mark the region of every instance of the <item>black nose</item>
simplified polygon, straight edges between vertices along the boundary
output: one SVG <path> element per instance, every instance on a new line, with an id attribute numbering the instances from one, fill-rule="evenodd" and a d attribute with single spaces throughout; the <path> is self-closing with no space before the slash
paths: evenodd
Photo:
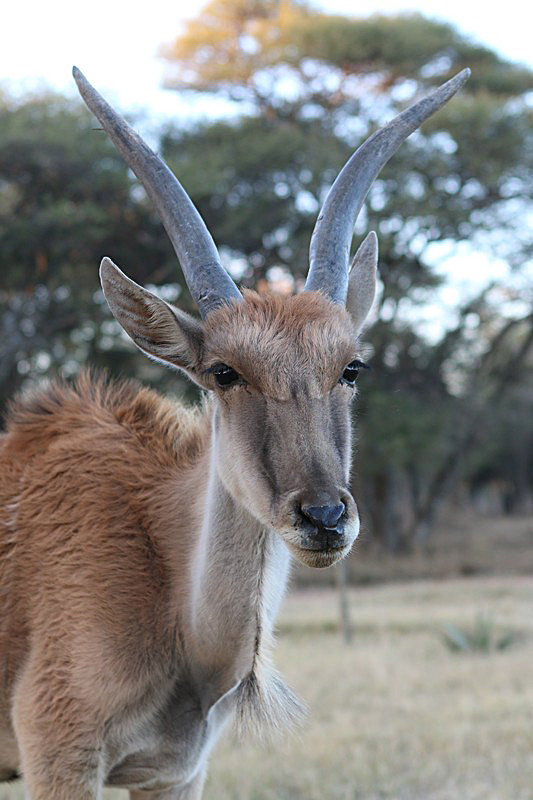
<path id="1" fill-rule="evenodd" d="M 312 506 L 310 505 L 301 505 L 301 513 L 318 528 L 327 529 L 335 529 L 345 511 L 345 506 L 342 502 L 335 505 Z"/>

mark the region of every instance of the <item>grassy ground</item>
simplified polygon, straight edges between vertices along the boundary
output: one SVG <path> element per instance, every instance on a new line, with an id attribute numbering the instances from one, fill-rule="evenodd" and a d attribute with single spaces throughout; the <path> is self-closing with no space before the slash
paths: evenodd
<path id="1" fill-rule="evenodd" d="M 355 634 L 352 646 L 343 646 L 336 628 L 337 611 L 335 594 L 328 590 L 299 590 L 286 600 L 281 620 L 276 661 L 290 684 L 309 704 L 311 715 L 298 735 L 265 748 L 250 742 L 239 744 L 228 734 L 212 758 L 206 800 L 533 800 L 533 580 L 514 576 L 425 581 L 352 589 L 350 595 Z M 493 621 L 497 631 L 514 631 L 517 636 L 508 650 L 490 653 L 453 653 L 443 644 L 441 630 L 445 622 L 468 628 L 480 612 Z M 0 788 L 0 800 L 21 799 L 21 788 Z M 126 793 L 108 792 L 105 800 L 124 800 Z"/>

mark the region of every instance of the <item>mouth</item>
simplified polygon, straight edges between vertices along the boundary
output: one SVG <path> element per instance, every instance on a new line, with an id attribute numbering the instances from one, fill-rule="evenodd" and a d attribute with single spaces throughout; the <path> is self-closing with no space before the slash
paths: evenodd
<path id="1" fill-rule="evenodd" d="M 354 502 L 353 508 L 339 519 L 337 525 L 333 527 L 314 525 L 307 519 L 291 520 L 290 527 L 280 526 L 277 530 L 295 559 L 306 566 L 314 568 L 327 568 L 347 556 L 360 531 L 360 521 Z"/>
<path id="2" fill-rule="evenodd" d="M 345 532 L 344 528 L 321 529 L 311 528 L 304 530 L 300 530 L 298 540 L 291 543 L 291 549 L 296 559 L 307 566 L 315 568 L 325 568 L 331 566 L 347 555 L 356 537 Z"/>
<path id="3" fill-rule="evenodd" d="M 339 532 L 336 528 L 319 530 L 315 529 L 309 533 L 302 533 L 299 547 L 304 550 L 309 550 L 317 552 L 328 552 L 342 549 L 346 546 L 347 542 L 344 532 Z"/>

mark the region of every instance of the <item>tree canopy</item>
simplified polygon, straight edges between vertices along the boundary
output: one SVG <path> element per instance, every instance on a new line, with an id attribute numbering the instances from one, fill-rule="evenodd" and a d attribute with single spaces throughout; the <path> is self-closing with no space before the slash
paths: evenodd
<path id="1" fill-rule="evenodd" d="M 0 104 L 0 301 L 2 308 L 0 323 L 0 407 L 29 375 L 45 374 L 60 367 L 74 373 L 82 359 L 89 358 L 98 363 L 116 364 L 114 346 L 119 345 L 118 360 L 124 364 L 124 351 L 105 305 L 97 293 L 97 268 L 103 254 L 115 255 L 139 282 L 177 282 L 178 275 L 172 250 L 160 229 L 160 224 L 143 195 L 139 195 L 124 163 L 104 134 L 96 129 L 89 113 L 76 104 L 59 96 L 49 95 L 15 102 L 5 98 Z"/>
<path id="2" fill-rule="evenodd" d="M 211 0 L 165 50 L 168 66 L 166 85 L 173 90 L 208 93 L 228 99 L 230 115 L 196 124 L 168 125 L 161 131 L 159 148 L 195 202 L 219 246 L 225 262 L 243 284 L 263 286 L 281 273 L 301 285 L 307 270 L 309 241 L 319 208 L 340 167 L 363 139 L 405 106 L 467 65 L 473 70 L 465 90 L 402 146 L 375 183 L 355 229 L 356 243 L 370 228 L 379 232 L 381 288 L 368 348 L 373 369 L 362 390 L 357 415 L 360 462 L 353 480 L 361 484 L 373 530 L 386 545 L 395 550 L 427 535 L 438 506 L 460 480 L 476 484 L 497 478 L 506 488 L 510 506 L 519 507 L 533 473 L 533 426 L 527 389 L 531 384 L 531 293 L 480 281 L 478 296 L 460 297 L 454 314 L 435 340 L 429 341 L 418 326 L 416 308 L 431 302 L 446 276 L 436 267 L 434 246 L 445 242 L 451 250 L 468 243 L 463 270 L 470 270 L 469 253 L 480 251 L 499 257 L 520 275 L 533 254 L 530 225 L 533 160 L 532 115 L 527 93 L 533 86 L 533 73 L 467 38 L 451 26 L 416 15 L 357 17 L 329 14 L 293 0 Z M 136 355 L 110 316 L 97 289 L 97 267 L 102 255 L 111 255 L 138 283 L 159 285 L 160 293 L 192 310 L 170 246 L 145 195 L 104 134 L 79 104 L 50 94 L 16 101 L 0 96 L 0 288 L 1 316 L 0 405 L 26 380 L 59 369 L 71 374 L 87 361 L 182 392 L 186 384 Z"/>
<path id="3" fill-rule="evenodd" d="M 375 532 L 393 549 L 427 533 L 440 502 L 477 462 L 471 450 L 489 452 L 480 445 L 486 422 L 513 394 L 517 374 L 498 379 L 498 358 L 514 343 L 521 370 L 528 365 L 530 317 L 520 318 L 527 310 L 527 299 L 501 286 L 491 288 L 481 279 L 478 297 L 464 297 L 438 343 L 427 342 L 417 327 L 413 307 L 430 300 L 443 277 L 436 269 L 430 246 L 445 241 L 452 248 L 465 242 L 518 269 L 531 257 L 533 240 L 528 222 L 531 205 L 533 154 L 531 111 L 526 95 L 533 85 L 533 73 L 467 38 L 451 26 L 415 14 L 361 18 L 329 14 L 293 0 L 211 0 L 164 52 L 170 64 L 166 83 L 170 88 L 222 95 L 234 102 L 237 118 L 209 124 L 189 135 L 166 134 L 164 152 L 186 183 L 215 236 L 248 264 L 245 279 L 252 283 L 278 265 L 301 281 L 307 270 L 309 240 L 318 211 L 339 169 L 360 142 L 414 99 L 468 65 L 473 71 L 464 91 L 413 135 L 385 168 L 371 190 L 354 235 L 359 239 L 369 228 L 379 231 L 381 291 L 372 334 L 374 374 L 363 391 L 359 414 L 360 450 L 364 464 L 364 491 Z M 528 426 L 529 468 L 531 476 L 532 426 Z M 502 299 L 512 301 L 501 311 Z"/>

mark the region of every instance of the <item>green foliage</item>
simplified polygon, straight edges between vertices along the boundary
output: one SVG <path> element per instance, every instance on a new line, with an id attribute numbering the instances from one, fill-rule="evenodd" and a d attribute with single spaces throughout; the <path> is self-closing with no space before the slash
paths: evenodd
<path id="1" fill-rule="evenodd" d="M 394 16 L 374 15 L 368 18 L 327 14 L 306 4 L 292 0 L 211 0 L 195 18 L 187 22 L 181 34 L 163 55 L 178 68 L 168 80 L 168 86 L 191 88 L 202 91 L 247 90 L 264 104 L 273 103 L 274 97 L 263 94 L 257 76 L 270 67 L 283 65 L 296 68 L 305 76 L 305 61 L 313 59 L 340 70 L 345 74 L 377 74 L 382 88 L 389 88 L 407 75 L 420 77 L 424 72 L 442 77 L 442 70 L 428 69 L 440 60 L 445 62 L 444 74 L 458 71 L 462 67 L 475 64 L 476 69 L 467 91 L 486 90 L 493 93 L 507 95 L 520 94 L 532 88 L 533 80 L 530 70 L 506 62 L 495 53 L 461 35 L 450 25 L 430 20 L 419 14 L 406 14 Z"/>
<path id="2" fill-rule="evenodd" d="M 160 224 L 143 196 L 133 192 L 134 183 L 116 150 L 82 107 L 54 94 L 15 102 L 5 98 L 0 104 L 0 318 L 0 409 L 28 375 L 35 377 L 60 368 L 73 373 L 88 358 L 99 365 L 118 366 L 123 372 L 132 373 L 131 352 L 124 345 L 105 305 L 98 296 L 98 264 L 105 253 L 115 257 L 138 282 L 181 280 L 170 245 L 161 232 Z"/>
<path id="3" fill-rule="evenodd" d="M 119 252 L 131 271 L 146 280 L 158 262 L 170 260 L 170 247 L 159 244 L 158 225 L 147 205 L 135 199 L 131 191 L 132 182 L 125 164 L 103 132 L 95 128 L 90 114 L 78 105 L 56 96 L 43 96 L 17 104 L 9 102 L 0 107 L 0 248 L 2 271 L 11 290 L 26 288 L 40 281 L 52 290 L 68 281 L 73 290 L 94 285 L 94 270 L 102 255 L 102 248 L 112 254 Z M 136 238 L 131 235 L 137 228 L 141 233 Z"/>
<path id="4" fill-rule="evenodd" d="M 166 159 L 183 181 L 217 242 L 238 254 L 246 256 L 254 270 L 249 272 L 248 278 L 253 285 L 273 264 L 283 264 L 299 277 L 305 276 L 308 265 L 307 254 L 310 234 L 316 217 L 319 197 L 325 184 L 329 185 L 349 154 L 347 145 L 330 133 L 311 123 L 292 124 L 275 122 L 262 118 L 245 118 L 236 122 L 218 122 L 186 134 L 170 129 L 163 139 L 162 148 Z"/>
<path id="5" fill-rule="evenodd" d="M 209 125 L 189 136 L 169 129 L 164 141 L 164 152 L 183 180 L 214 233 L 216 240 L 249 259 L 248 281 L 253 284 L 270 265 L 285 264 L 299 278 L 306 273 L 308 243 L 318 208 L 347 154 L 402 104 L 390 102 L 392 87 L 411 81 L 411 90 L 422 91 L 428 83 L 439 83 L 468 62 L 477 80 L 468 82 L 465 92 L 425 125 L 422 132 L 408 141 L 384 170 L 369 196 L 367 226 L 379 230 L 384 302 L 390 299 L 397 303 L 416 289 L 431 288 L 438 281 L 423 257 L 428 244 L 445 239 L 459 241 L 509 222 L 508 208 L 515 197 L 530 198 L 533 139 L 528 108 L 520 101 L 511 105 L 502 101 L 503 82 L 506 98 L 518 98 L 533 85 L 533 75 L 460 35 L 450 26 L 415 15 L 363 19 L 327 14 L 291 0 L 212 0 L 185 29 L 166 54 L 174 69 L 167 85 L 213 92 L 229 92 L 235 100 L 252 102 L 255 112 L 250 118 L 248 104 L 237 122 Z M 503 244 L 498 255 L 520 262 L 532 244 L 522 238 Z M 483 77 L 490 72 L 501 76 L 499 89 Z M 511 217 L 525 230 L 525 214 Z"/>
<path id="6" fill-rule="evenodd" d="M 495 651 L 503 651 L 514 645 L 519 638 L 517 631 L 511 630 L 501 632 L 493 619 L 483 614 L 479 614 L 470 628 L 462 627 L 447 623 L 442 630 L 442 641 L 450 651 L 458 653 L 477 653 L 488 654 Z"/>
<path id="7" fill-rule="evenodd" d="M 363 490 L 374 530 L 391 548 L 428 533 L 438 506 L 460 479 L 473 474 L 504 451 L 501 434 L 492 448 L 482 442 L 482 432 L 492 419 L 502 419 L 498 410 L 519 374 L 500 377 L 487 353 L 500 352 L 500 332 L 507 324 L 485 292 L 458 309 L 458 323 L 433 347 L 419 334 L 404 307 L 431 299 L 431 289 L 440 283 L 426 253 L 433 242 L 475 240 L 480 247 L 491 248 L 518 268 L 533 252 L 527 217 L 533 183 L 533 139 L 530 111 L 522 96 L 533 87 L 533 74 L 463 36 L 450 25 L 435 22 L 418 14 L 361 18 L 327 14 L 292 0 L 213 0 L 190 22 L 166 54 L 174 68 L 167 85 L 224 94 L 243 104 L 244 114 L 235 122 L 207 126 L 192 137 L 168 131 L 164 150 L 185 181 L 217 240 L 248 260 L 245 280 L 252 284 L 272 266 L 283 265 L 301 280 L 307 269 L 307 248 L 317 212 L 345 156 L 406 102 L 397 98 L 416 95 L 468 65 L 474 73 L 463 92 L 404 144 L 376 181 L 356 233 L 375 228 L 379 233 L 381 291 L 377 322 L 372 329 L 373 373 L 365 378 L 357 414 Z M 506 452 L 507 464 L 520 452 L 522 466 L 525 457 L 514 436 Z M 521 416 L 526 441 L 532 441 L 531 412 L 529 423 Z M 528 353 L 517 344 L 521 367 Z M 472 332 L 472 318 L 477 319 L 477 333 Z"/>
<path id="8" fill-rule="evenodd" d="M 476 300 L 466 299 L 457 310 L 457 323 L 434 345 L 424 339 L 414 322 L 413 308 L 430 300 L 441 279 L 428 255 L 430 244 L 446 240 L 450 247 L 467 239 L 520 269 L 533 252 L 528 216 L 533 184 L 533 128 L 524 93 L 533 87 L 533 73 L 506 61 L 448 25 L 418 15 L 355 17 L 327 14 L 296 0 L 211 0 L 168 49 L 168 86 L 225 95 L 234 101 L 235 119 L 206 122 L 192 131 L 170 126 L 163 131 L 159 148 L 190 194 L 228 263 L 243 265 L 242 283 L 253 286 L 268 277 L 271 267 L 284 267 L 300 286 L 308 268 L 308 245 L 318 211 L 342 164 L 366 136 L 411 101 L 467 64 L 474 72 L 464 91 L 406 142 L 377 179 L 355 231 L 358 242 L 369 228 L 380 234 L 380 291 L 372 337 L 372 372 L 362 378 L 357 420 L 360 473 L 374 532 L 389 544 L 414 538 L 418 519 L 428 531 L 437 505 L 460 479 L 506 481 L 524 499 L 528 491 L 521 476 L 533 474 L 533 431 L 530 386 L 530 317 L 506 335 L 507 314 L 528 297 L 482 291 Z M 53 95 L 15 103 L 0 94 L 0 299 L 4 311 L 0 324 L 0 405 L 25 379 L 58 368 L 73 372 L 86 360 L 144 378 L 166 389 L 176 386 L 176 377 L 136 355 L 112 322 L 97 289 L 96 268 L 102 256 L 109 253 L 137 282 L 165 284 L 171 300 L 184 288 L 172 251 L 149 204 L 109 141 L 80 106 Z M 191 310 L 189 292 L 179 293 L 179 305 Z"/>
<path id="9" fill-rule="evenodd" d="M 436 509 L 460 478 L 471 475 L 502 451 L 503 442 L 492 448 L 481 441 L 487 421 L 501 418 L 498 409 L 517 376 L 503 380 L 491 371 L 494 363 L 483 355 L 500 349 L 499 332 L 506 323 L 484 293 L 458 310 L 458 323 L 434 347 L 422 339 L 404 306 L 431 299 L 431 289 L 440 283 L 426 254 L 432 242 L 475 240 L 482 248 L 497 245 L 496 254 L 518 267 L 533 251 L 526 221 L 533 183 L 533 140 L 530 112 L 522 97 L 533 85 L 533 73 L 500 58 L 496 53 L 464 37 L 450 25 L 437 23 L 418 14 L 361 18 L 327 14 L 292 0 L 212 0 L 186 28 L 166 54 L 174 68 L 167 85 L 229 95 L 246 110 L 237 121 L 208 126 L 188 137 L 170 129 L 165 139 L 165 152 L 185 182 L 218 241 L 246 259 L 248 266 L 244 279 L 253 285 L 271 266 L 282 265 L 301 281 L 307 270 L 307 249 L 317 212 L 334 177 L 349 152 L 406 103 L 397 98 L 420 93 L 468 64 L 474 73 L 463 92 L 404 144 L 376 181 L 356 233 L 373 228 L 379 232 L 381 292 L 377 320 L 372 330 L 373 372 L 365 378 L 357 414 L 362 482 L 374 531 L 393 548 L 430 528 Z M 465 323 L 477 318 L 477 336 Z M 400 512 L 408 497 L 411 514 Z M 512 437 L 512 452 L 524 454 Z M 521 416 L 525 432 L 533 427 Z"/>

